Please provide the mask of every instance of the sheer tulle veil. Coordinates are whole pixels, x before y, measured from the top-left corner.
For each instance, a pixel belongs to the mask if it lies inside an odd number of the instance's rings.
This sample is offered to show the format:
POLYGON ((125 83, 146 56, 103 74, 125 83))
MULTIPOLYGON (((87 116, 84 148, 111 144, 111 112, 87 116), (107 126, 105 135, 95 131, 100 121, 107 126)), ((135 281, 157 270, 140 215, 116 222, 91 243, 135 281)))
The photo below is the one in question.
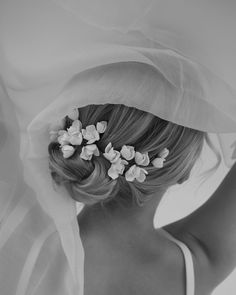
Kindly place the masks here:
POLYGON ((0 5, 0 96, 0 286, 2 294, 34 295, 49 294, 83 294, 84 268, 84 252, 77 221, 76 203, 67 194, 64 190, 53 185, 48 166, 49 129, 53 122, 63 117, 74 107, 81 107, 89 104, 120 103, 150 112, 162 118, 182 125, 216 134, 219 138, 226 164, 230 166, 230 158, 232 151, 227 144, 226 137, 236 133, 236 63, 233 50, 236 44, 233 34, 236 23, 229 6, 227 11, 218 2, 211 3, 215 9, 208 6, 211 1, 204 3, 192 1, 186 6, 182 0, 169 1, 125 1, 101 0, 97 1, 3 0, 0 5))

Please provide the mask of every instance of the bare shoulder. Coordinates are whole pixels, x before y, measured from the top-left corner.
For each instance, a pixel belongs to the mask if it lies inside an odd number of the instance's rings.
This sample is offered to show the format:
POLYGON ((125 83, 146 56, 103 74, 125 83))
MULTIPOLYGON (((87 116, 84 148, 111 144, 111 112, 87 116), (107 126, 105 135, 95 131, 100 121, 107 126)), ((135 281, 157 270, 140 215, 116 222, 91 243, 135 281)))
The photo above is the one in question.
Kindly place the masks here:
POLYGON ((183 243, 187 246, 191 253, 194 267, 195 287, 195 294, 207 295, 211 293, 215 288, 218 284, 217 280, 216 280, 213 268, 211 263, 209 259, 209 255, 208 250, 203 243, 190 233, 181 231, 181 221, 168 225, 162 228, 175 238, 183 243))
MULTIPOLYGON (((185 268, 183 256, 180 249, 157 230, 155 231, 153 236, 149 236, 147 240, 143 244, 138 246, 137 256, 130 260, 126 268, 132 266, 132 278, 130 282, 130 277, 129 277, 127 289, 131 288, 129 285, 132 280, 132 292, 129 294, 152 294, 159 295, 157 294, 181 295, 185 294, 185 268)), ((126 281, 122 279, 123 283, 126 281)))
MULTIPOLYGON (((135 278, 139 278, 138 289, 148 290, 148 294, 169 294, 181 295, 186 294, 186 272, 184 255, 180 247, 175 242, 171 240, 164 234, 162 230, 156 229, 156 239, 149 239, 148 246, 144 248, 144 251, 140 253, 141 260, 134 259, 140 263, 134 268, 140 270, 135 274, 135 278)), ((195 295, 209 295, 211 291, 208 287, 208 285, 204 285, 202 279, 197 279, 197 288, 195 290, 195 295)), ((192 253, 195 267, 199 263, 195 257, 195 253, 192 253)), ((183 238, 182 242, 187 245, 191 252, 192 251, 188 243, 183 238)), ((201 276, 201 271, 199 267, 197 269, 197 277, 201 276)), ((176 237, 176 239, 181 240, 181 239, 176 237)))
POLYGON ((211 291, 221 283, 236 267, 236 208, 236 184, 235 180, 236 172, 236 163, 235 163, 215 191, 204 204, 188 215, 180 220, 168 225, 164 228, 175 237, 185 243, 191 251, 193 256, 197 288, 203 285, 205 289, 211 291))

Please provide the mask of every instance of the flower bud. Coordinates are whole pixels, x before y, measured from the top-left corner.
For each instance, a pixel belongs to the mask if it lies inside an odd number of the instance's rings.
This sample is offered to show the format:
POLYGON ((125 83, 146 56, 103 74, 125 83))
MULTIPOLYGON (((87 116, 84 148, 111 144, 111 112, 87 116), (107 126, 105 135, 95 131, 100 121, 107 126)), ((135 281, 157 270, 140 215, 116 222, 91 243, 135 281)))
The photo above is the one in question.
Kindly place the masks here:
POLYGON ((146 166, 148 166, 150 162, 150 160, 148 154, 149 153, 145 153, 143 154, 139 152, 136 152, 135 155, 135 161, 137 165, 146 166))
POLYGON ((123 145, 121 150, 120 152, 124 159, 125 158, 126 160, 130 160, 134 158, 135 156, 135 151, 133 146, 123 145))
POLYGON ((94 143, 94 142, 99 140, 100 138, 99 134, 94 125, 89 125, 85 128, 87 129, 82 129, 82 134, 84 138, 85 139, 89 141, 86 143, 90 144, 94 143))
POLYGON ((72 111, 71 109, 67 115, 71 120, 77 120, 79 117, 79 113, 78 108, 73 108, 72 111))
POLYGON ((168 156, 169 152, 170 151, 166 148, 165 148, 157 155, 162 158, 166 158, 168 156))
POLYGON ((155 158, 152 162, 153 166, 157 168, 162 168, 164 164, 165 159, 163 158, 155 158))
POLYGON ((102 122, 98 122, 96 125, 96 128, 99 133, 104 133, 107 127, 107 122, 105 121, 100 121, 102 122))
POLYGON ((72 156, 73 155, 75 151, 74 147, 73 147, 69 145, 64 145, 63 147, 62 145, 61 151, 62 149, 63 156, 64 158, 68 158, 72 156))

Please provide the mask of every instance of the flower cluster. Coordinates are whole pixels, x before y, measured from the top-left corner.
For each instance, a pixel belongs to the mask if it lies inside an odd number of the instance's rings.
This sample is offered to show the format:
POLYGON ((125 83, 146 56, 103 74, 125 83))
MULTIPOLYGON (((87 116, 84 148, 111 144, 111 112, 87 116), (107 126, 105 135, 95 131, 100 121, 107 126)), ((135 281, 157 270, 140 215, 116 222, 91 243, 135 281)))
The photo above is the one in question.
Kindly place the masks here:
POLYGON ((93 142, 100 140, 100 134, 105 132, 107 126, 107 122, 105 121, 98 122, 95 128, 95 125, 89 125, 84 129, 82 128, 82 124, 79 118, 79 112, 77 108, 74 108, 68 115, 69 118, 73 120, 72 125, 66 130, 61 130, 64 121, 58 122, 51 126, 50 137, 51 140, 57 140, 60 145, 62 153, 64 158, 69 158, 74 154, 76 145, 82 145, 83 139, 87 140, 87 143, 84 147, 83 145, 80 157, 85 160, 91 160, 93 155, 98 156, 100 155, 97 145, 93 142))
MULTIPOLYGON (((149 153, 142 153, 135 151, 134 147, 127 145, 123 145, 120 152, 113 149, 111 142, 105 147, 105 153, 103 153, 104 157, 110 161, 111 165, 108 171, 108 175, 113 179, 119 178, 118 176, 123 174, 125 169, 125 165, 128 165, 130 160, 134 160, 135 162, 125 173, 125 177, 127 181, 132 182, 136 180, 139 182, 144 182, 148 173, 145 169, 138 166, 147 166, 151 163, 148 154, 149 153)), ((159 153, 157 158, 152 161, 152 165, 157 168, 162 168, 164 163, 165 159, 169 153, 169 151, 166 147, 161 153, 159 153)))
MULTIPOLYGON (((87 140, 87 144, 83 146, 80 155, 81 158, 85 160, 91 160, 93 155, 97 156, 101 155, 97 146, 94 142, 100 140, 100 134, 104 133, 107 127, 107 122, 103 121, 99 122, 95 125, 89 125, 84 129, 82 128, 82 124, 79 118, 79 112, 77 108, 73 108, 67 116, 74 121, 72 124, 67 130, 62 130, 65 122, 64 120, 58 121, 51 125, 50 136, 50 140, 57 140, 60 145, 64 158, 69 158, 74 154, 76 145, 82 145, 84 139, 87 140)), ((106 147, 103 156, 110 161, 111 165, 108 171, 108 175, 114 180, 124 173, 126 165, 130 165, 128 161, 136 162, 125 172, 125 179, 130 182, 136 180, 139 182, 144 182, 148 173, 144 167, 147 167, 150 163, 150 161, 148 153, 141 153, 135 150, 134 146, 127 145, 123 145, 120 151, 114 150, 111 141, 106 147)), ((164 148, 152 162, 152 165, 157 168, 162 168, 169 153, 169 149, 164 148)))

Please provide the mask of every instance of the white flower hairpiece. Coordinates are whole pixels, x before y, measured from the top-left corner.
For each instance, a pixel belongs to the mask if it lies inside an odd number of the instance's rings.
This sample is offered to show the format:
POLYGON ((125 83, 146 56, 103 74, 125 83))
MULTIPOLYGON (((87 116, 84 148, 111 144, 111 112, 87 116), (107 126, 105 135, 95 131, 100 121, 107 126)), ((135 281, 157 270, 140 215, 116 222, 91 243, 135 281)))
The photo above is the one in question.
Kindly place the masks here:
POLYGON ((80 157, 85 160, 91 160, 91 159, 93 155, 98 156, 100 155, 100 153, 97 146, 95 145, 97 144, 90 144, 92 145, 87 145, 82 148, 82 153, 81 151, 80 157))
POLYGON ((77 120, 79 117, 79 113, 78 108, 75 107, 71 109, 67 115, 71 120, 77 120))
POLYGON ((120 152, 123 157, 127 160, 130 160, 134 158, 135 156, 135 151, 133 146, 131 146, 123 145, 121 150, 120 152))
POLYGON ((94 142, 99 140, 100 138, 99 133, 94 125, 89 125, 85 128, 87 129, 82 129, 82 132, 83 138, 87 140, 88 142, 86 143, 90 144, 94 143, 94 142))
POLYGON ((146 174, 148 174, 148 173, 145 169, 138 166, 134 164, 134 166, 133 164, 125 174, 125 176, 126 180, 131 182, 135 180, 135 179, 140 182, 144 182, 144 181, 146 178, 146 174))
MULTIPOLYGON (((108 171, 108 175, 113 179, 117 178, 124 173, 125 165, 129 165, 127 161, 134 159, 136 164, 133 164, 125 173, 125 177, 127 181, 131 182, 135 180, 139 182, 144 182, 148 173, 145 169, 138 166, 149 166, 150 160, 147 152, 143 153, 137 152, 133 146, 123 145, 120 152, 115 150, 112 146, 111 142, 105 147, 105 153, 103 153, 104 157, 110 161, 111 165, 108 171), (122 160, 121 156, 124 158, 122 160)), ((157 168, 163 168, 163 162, 167 159, 165 159, 169 153, 169 149, 165 148, 157 155, 160 156, 152 161, 153 166, 157 168)))
MULTIPOLYGON (((91 160, 93 155, 99 156, 100 152, 97 146, 94 142, 100 140, 100 135, 106 131, 107 127, 107 122, 105 121, 97 122, 96 126, 94 125, 89 125, 84 129, 82 128, 82 124, 79 118, 79 112, 77 108, 74 108, 69 112, 68 117, 73 121, 71 126, 65 130, 62 129, 65 123, 65 118, 62 120, 58 120, 49 127, 51 127, 50 134, 50 140, 57 141, 60 143, 61 150, 64 158, 70 158, 75 152, 75 146, 82 145, 84 139, 87 140, 87 144, 83 146, 80 156, 83 160, 91 160)), ((125 170, 125 166, 129 164, 128 160, 135 162, 125 173, 125 179, 130 182, 136 180, 139 182, 144 182, 148 173, 147 170, 139 166, 147 167, 150 163, 150 159, 148 153, 143 153, 136 151, 134 147, 129 145, 123 145, 120 151, 114 150, 110 141, 106 147, 103 156, 112 164, 108 170, 108 174, 112 179, 116 179, 123 174, 125 170)), ((169 153, 169 149, 164 148, 152 162, 152 165, 157 168, 162 168, 169 153)))
POLYGON ((136 152, 135 155, 135 162, 139 165, 144 166, 148 166, 150 162, 150 160, 148 154, 149 153, 145 153, 143 154, 139 152, 136 152))
POLYGON ((75 150, 73 146, 69 145, 63 145, 61 149, 63 154, 64 159, 65 158, 68 158, 72 156, 73 155, 75 150))
POLYGON ((123 160, 119 157, 115 163, 114 161, 111 165, 111 166, 108 171, 108 175, 113 179, 119 178, 118 177, 118 176, 123 174, 125 167, 125 165, 128 165, 128 162, 125 160, 123 160))
POLYGON ((152 162, 153 166, 157 168, 162 168, 164 164, 165 163, 163 162, 167 160, 165 159, 168 155, 169 154, 169 150, 166 148, 165 148, 157 155, 160 157, 155 158, 152 162))
POLYGON ((110 161, 111 163, 115 163, 120 157, 120 152, 114 150, 111 143, 110 143, 106 146, 105 151, 105 153, 103 153, 104 157, 110 161))
POLYGON ((87 145, 83 146, 81 152, 80 157, 85 160, 91 160, 93 155, 97 156, 101 155, 96 144, 93 144, 94 142, 100 140, 100 135, 98 134, 104 133, 107 127, 107 122, 105 121, 97 122, 96 127, 93 125, 89 125, 84 129, 82 129, 82 124, 79 118, 79 112, 77 108, 73 108, 67 116, 73 121, 71 126, 65 130, 62 129, 65 123, 65 118, 62 120, 57 120, 55 123, 51 124, 49 133, 50 135, 50 140, 57 141, 60 143, 61 150, 64 158, 68 158, 72 156, 75 152, 74 146, 82 145, 83 139, 87 140, 87 145))

